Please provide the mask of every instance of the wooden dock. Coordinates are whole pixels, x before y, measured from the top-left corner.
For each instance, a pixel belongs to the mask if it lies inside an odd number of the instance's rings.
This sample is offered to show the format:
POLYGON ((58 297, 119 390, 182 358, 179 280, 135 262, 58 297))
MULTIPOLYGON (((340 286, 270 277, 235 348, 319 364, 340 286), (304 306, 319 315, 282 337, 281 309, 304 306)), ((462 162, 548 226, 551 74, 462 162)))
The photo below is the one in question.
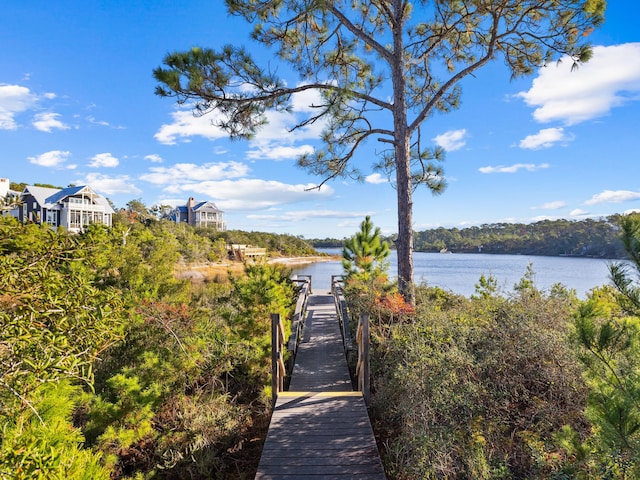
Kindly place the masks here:
POLYGON ((332 479, 349 479, 386 480, 364 400, 360 392, 354 392, 342 346, 342 338, 332 295, 310 295, 307 312, 290 384, 289 392, 279 392, 255 480, 332 479))

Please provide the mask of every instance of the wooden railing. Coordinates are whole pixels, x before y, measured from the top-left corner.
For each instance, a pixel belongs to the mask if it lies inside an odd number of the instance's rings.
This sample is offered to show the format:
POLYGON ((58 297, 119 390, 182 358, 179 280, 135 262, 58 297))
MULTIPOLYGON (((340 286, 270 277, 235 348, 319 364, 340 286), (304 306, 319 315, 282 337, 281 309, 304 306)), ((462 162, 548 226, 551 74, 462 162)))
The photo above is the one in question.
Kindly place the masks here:
MULTIPOLYGON (((368 406, 370 397, 370 362, 369 345, 370 341, 369 322, 369 316, 366 314, 361 314, 359 318, 355 346, 358 356, 355 372, 357 380, 357 387, 358 391, 362 392, 365 402, 368 406)), ((343 291, 344 285, 344 278, 340 275, 332 275, 331 282, 331 292, 333 296, 342 332, 344 350, 348 361, 354 350, 354 343, 351 334, 348 307, 343 291)))
POLYGON ((280 314, 271 314, 272 334, 272 396, 273 404, 274 406, 277 399, 278 393, 284 390, 284 380, 286 375, 286 371, 284 361, 284 354, 283 350, 285 342, 285 338, 284 327, 281 319, 280 314))
POLYGON ((312 277, 309 275, 300 275, 295 278, 291 279, 295 282, 299 284, 300 288, 297 302, 292 320, 292 332, 287 345, 287 349, 295 355, 301 337, 302 329, 304 322, 304 317, 306 310, 309 296, 312 292, 312 277))
POLYGON ((298 300, 296 303, 296 308, 293 313, 293 317, 291 320, 291 335, 287 344, 287 348, 291 353, 295 354, 298 349, 298 344, 302 335, 302 327, 304 324, 304 315, 307 310, 307 302, 311 293, 311 275, 299 275, 291 280, 299 285, 300 290, 298 294, 298 300))
POLYGON ((284 326, 281 318, 279 314, 271 314, 272 360, 272 398, 274 406, 277 399, 278 393, 284 390, 285 379, 287 375, 284 359, 284 354, 285 344, 287 349, 291 354, 291 364, 293 365, 298 346, 301 336, 309 295, 311 294, 311 275, 305 275, 306 278, 294 278, 293 281, 300 284, 300 288, 297 301, 292 320, 292 331, 291 335, 286 343, 284 326))
POLYGON ((370 393, 370 361, 369 346, 370 342, 369 321, 369 314, 360 314, 356 338, 357 340, 358 356, 358 360, 356 368, 356 375, 358 379, 358 390, 362 393, 366 404, 369 405, 370 393))
POLYGON ((345 301, 343 289, 344 285, 344 280, 342 275, 332 275, 331 280, 331 292, 333 296, 336 310, 342 334, 343 346, 347 360, 353 351, 353 344, 350 327, 349 314, 346 299, 345 301))

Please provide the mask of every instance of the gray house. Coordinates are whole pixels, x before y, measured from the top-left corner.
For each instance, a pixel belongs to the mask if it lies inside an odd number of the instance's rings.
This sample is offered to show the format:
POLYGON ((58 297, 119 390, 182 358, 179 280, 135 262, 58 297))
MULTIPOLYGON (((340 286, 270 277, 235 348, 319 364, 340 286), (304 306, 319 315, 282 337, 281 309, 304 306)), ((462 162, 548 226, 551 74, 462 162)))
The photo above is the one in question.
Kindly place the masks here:
POLYGON ((14 214, 22 222, 31 221, 37 223, 46 223, 52 227, 61 226, 74 233, 80 232, 86 226, 92 223, 98 223, 111 226, 114 211, 106 198, 95 192, 88 186, 77 186, 60 189, 31 186, 26 186, 21 195, 21 204, 14 214))
POLYGON ((171 213, 169 218, 176 223, 186 223, 193 226, 202 227, 212 227, 219 231, 226 231, 226 225, 223 216, 223 211, 217 208, 215 204, 209 201, 195 202, 194 198, 190 197, 186 205, 176 207, 171 213))

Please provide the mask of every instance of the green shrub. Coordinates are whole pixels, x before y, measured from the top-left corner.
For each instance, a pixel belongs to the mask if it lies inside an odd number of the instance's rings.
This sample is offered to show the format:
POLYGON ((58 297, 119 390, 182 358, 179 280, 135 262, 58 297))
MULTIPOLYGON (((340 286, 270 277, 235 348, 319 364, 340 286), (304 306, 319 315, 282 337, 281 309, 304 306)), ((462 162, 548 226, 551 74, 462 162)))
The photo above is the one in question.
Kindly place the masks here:
POLYGON ((569 304, 565 300, 532 292, 531 288, 509 299, 489 295, 468 299, 441 291, 422 287, 417 290, 416 314, 413 321, 393 324, 387 334, 377 337, 373 350, 373 404, 376 427, 385 439, 385 462, 391 479, 433 478, 549 478, 559 467, 548 459, 563 449, 554 436, 566 425, 571 425, 575 431, 584 433, 587 427, 583 414, 586 403, 586 391, 576 360, 566 340, 570 315, 569 304))
POLYGON ((109 470, 102 466, 102 455, 83 448, 84 439, 80 431, 72 425, 71 419, 80 391, 78 387, 71 386, 68 381, 49 383, 38 388, 31 396, 30 408, 25 408, 11 416, 0 416, 0 430, 2 434, 0 444, 0 479, 28 480, 37 479, 47 480, 51 479, 90 480, 110 479, 109 470))

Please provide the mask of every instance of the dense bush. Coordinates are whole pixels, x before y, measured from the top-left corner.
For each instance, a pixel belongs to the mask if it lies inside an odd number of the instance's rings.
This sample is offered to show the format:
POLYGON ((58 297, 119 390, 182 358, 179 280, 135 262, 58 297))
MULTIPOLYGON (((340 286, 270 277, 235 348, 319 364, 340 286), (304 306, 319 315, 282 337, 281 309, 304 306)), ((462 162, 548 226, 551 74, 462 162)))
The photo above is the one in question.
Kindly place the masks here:
POLYGON ((0 478, 32 479, 171 478, 252 478, 270 402, 269 381, 269 313, 280 312, 287 323, 296 292, 285 268, 264 264, 247 265, 246 275, 223 285, 211 283, 195 285, 174 278, 175 263, 185 256, 185 231, 166 222, 120 223, 109 229, 95 224, 79 236, 2 217, 0 221, 0 460, 0 478))
POLYGON ((374 305, 371 310, 380 312, 373 319, 373 406, 375 425, 383 440, 386 466, 391 479, 433 478, 548 478, 561 470, 564 451, 557 437, 568 424, 581 435, 586 434, 587 424, 583 413, 586 406, 586 389, 577 360, 567 340, 571 316, 571 304, 576 300, 570 295, 543 294, 532 288, 523 288, 515 297, 480 296, 468 299, 435 288, 419 287, 415 314, 389 320, 391 311, 374 305))
POLYGON ((84 268, 88 253, 81 239, 34 225, 21 225, 12 218, 0 217, 0 429, 3 433, 0 442, 0 476, 18 478, 94 478, 105 478, 100 463, 101 455, 82 450, 83 434, 71 424, 71 415, 78 399, 79 386, 92 386, 94 360, 99 354, 122 337, 125 310, 118 291, 111 287, 97 288, 92 274, 84 268))

